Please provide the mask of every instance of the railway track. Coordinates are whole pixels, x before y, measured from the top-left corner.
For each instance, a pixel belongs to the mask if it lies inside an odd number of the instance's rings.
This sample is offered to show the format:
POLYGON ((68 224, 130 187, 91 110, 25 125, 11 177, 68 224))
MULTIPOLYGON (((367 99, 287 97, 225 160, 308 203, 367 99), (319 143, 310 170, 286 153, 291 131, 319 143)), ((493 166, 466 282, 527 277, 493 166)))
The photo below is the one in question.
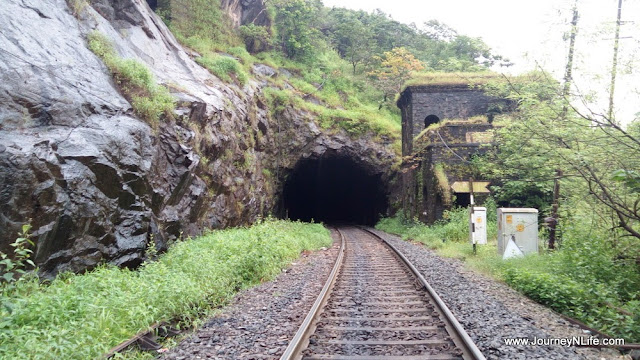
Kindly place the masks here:
POLYGON ((384 240, 368 230, 354 227, 337 228, 342 240, 342 248, 332 272, 323 290, 297 333, 280 360, 301 359, 392 359, 484 359, 484 357, 442 301, 407 259, 384 240))

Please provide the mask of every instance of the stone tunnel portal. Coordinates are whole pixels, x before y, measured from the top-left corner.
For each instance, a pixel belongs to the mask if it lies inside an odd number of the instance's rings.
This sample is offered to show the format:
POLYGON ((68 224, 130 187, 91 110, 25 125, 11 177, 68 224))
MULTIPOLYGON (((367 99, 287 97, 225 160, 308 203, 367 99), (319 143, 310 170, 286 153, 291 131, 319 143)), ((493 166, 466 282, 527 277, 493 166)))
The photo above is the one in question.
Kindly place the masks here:
POLYGON ((382 214, 386 213, 388 206, 388 200, 386 187, 381 178, 380 174, 373 174, 362 165, 347 156, 331 155, 320 158, 313 158, 301 160, 293 170, 284 185, 283 192, 284 209, 289 218, 295 220, 331 223, 352 223, 372 226, 377 222, 382 214))

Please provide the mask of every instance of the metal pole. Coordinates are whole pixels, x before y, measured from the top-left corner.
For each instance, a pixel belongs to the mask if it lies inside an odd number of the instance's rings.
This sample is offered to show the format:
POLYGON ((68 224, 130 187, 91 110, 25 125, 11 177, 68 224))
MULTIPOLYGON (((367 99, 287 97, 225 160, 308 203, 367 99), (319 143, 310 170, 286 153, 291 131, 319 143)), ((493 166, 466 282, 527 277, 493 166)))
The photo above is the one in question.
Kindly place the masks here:
POLYGON ((470 212, 471 232, 473 251, 473 254, 476 255, 477 253, 477 247, 475 235, 475 222, 473 221, 474 217, 474 209, 475 205, 474 201, 473 180, 471 177, 469 180, 470 208, 470 212))

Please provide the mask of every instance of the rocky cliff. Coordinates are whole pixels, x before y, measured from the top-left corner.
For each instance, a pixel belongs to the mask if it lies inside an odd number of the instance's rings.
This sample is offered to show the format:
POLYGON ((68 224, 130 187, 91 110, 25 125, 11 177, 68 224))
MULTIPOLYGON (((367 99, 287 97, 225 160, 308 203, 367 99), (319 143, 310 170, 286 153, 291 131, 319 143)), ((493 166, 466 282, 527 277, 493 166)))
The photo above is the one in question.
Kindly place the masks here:
MULTIPOLYGON (((44 275, 50 276, 62 271, 85 271, 104 261, 123 266, 137 266, 143 259, 151 238, 160 250, 175 238, 198 234, 206 229, 246 224, 275 211, 284 180, 300 159, 331 153, 347 156, 388 181, 395 156, 389 144, 375 142, 366 137, 357 139, 338 129, 320 130, 313 114, 289 107, 277 111, 270 109, 262 91, 270 85, 266 78, 279 76, 279 70, 260 64, 254 66, 252 79, 243 87, 225 84, 195 63, 144 0, 116 0, 70 1, 76 5, 71 9, 65 0, 3 0, 0 10, 0 251, 8 252, 21 224, 31 222, 36 245, 35 258, 44 275), (130 104, 119 91, 104 63, 87 48, 87 34, 96 30, 107 35, 120 56, 139 60, 150 68, 158 81, 169 88, 177 101, 175 120, 163 121, 156 131, 135 115, 130 104)), ((252 1, 226 1, 232 6, 249 6, 252 1)))
POLYGON ((232 24, 236 27, 247 24, 252 23, 259 26, 270 26, 270 20, 268 16, 266 7, 263 0, 221 0, 221 6, 231 20, 232 24))

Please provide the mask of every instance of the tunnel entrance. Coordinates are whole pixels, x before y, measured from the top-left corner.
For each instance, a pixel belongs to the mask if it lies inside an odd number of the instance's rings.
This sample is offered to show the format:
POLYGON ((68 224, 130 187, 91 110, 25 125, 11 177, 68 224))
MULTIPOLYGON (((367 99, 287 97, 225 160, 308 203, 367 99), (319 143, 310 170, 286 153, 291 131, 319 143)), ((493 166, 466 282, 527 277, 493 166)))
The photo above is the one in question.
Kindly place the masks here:
POLYGON ((283 192, 283 199, 284 209, 289 218, 294 220, 322 222, 327 223, 352 223, 366 225, 374 225, 379 219, 381 214, 386 213, 388 206, 386 190, 380 175, 373 175, 362 166, 348 157, 334 155, 313 159, 305 159, 300 161, 293 170, 284 185, 283 192))
POLYGON ((440 120, 440 118, 438 116, 434 115, 428 115, 424 120, 424 127, 425 129, 429 127, 430 125, 438 123, 440 120))
POLYGON ((156 11, 158 7, 158 0, 146 0, 146 1, 151 9, 151 10, 156 11))

